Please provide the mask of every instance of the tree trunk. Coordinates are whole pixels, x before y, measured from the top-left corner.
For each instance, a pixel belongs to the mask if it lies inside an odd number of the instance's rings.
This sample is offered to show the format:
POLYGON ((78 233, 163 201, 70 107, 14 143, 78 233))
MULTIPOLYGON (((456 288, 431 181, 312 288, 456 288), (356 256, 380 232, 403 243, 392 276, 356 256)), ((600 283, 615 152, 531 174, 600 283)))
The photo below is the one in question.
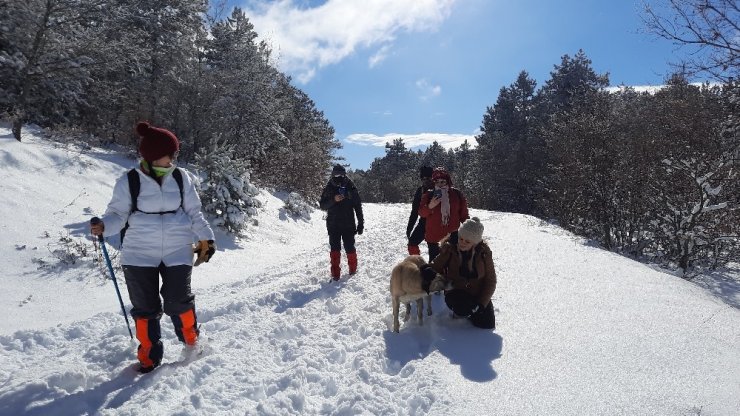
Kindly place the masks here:
POLYGON ((13 119, 12 124, 12 133, 16 140, 20 142, 21 142, 21 138, 22 120, 18 117, 13 119))
POLYGON ((17 114, 13 119, 12 126, 12 132, 17 141, 21 142, 21 135, 22 125, 27 114, 26 107, 32 82, 30 70, 35 67, 39 59, 48 27, 47 27, 54 4, 52 0, 47 0, 43 17, 39 24, 39 28, 35 35, 34 40, 27 64, 23 71, 21 78, 21 94, 14 106, 17 114))
POLYGON ((689 247, 689 243, 688 238, 681 242, 680 246, 680 250, 681 254, 679 258, 678 265, 683 272, 682 278, 686 276, 689 266, 689 262, 691 254, 691 250, 689 247))

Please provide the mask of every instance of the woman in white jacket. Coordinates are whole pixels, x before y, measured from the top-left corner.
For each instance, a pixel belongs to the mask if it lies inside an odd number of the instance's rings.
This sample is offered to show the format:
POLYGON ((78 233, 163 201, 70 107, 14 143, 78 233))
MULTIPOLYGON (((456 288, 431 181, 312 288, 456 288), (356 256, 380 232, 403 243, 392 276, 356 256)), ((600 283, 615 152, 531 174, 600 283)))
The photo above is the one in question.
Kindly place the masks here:
POLYGON ((114 235, 125 229, 125 238, 122 238, 121 261, 132 307, 131 314, 135 321, 137 338, 140 343, 137 354, 140 364, 140 372, 149 372, 160 364, 163 356, 163 346, 161 340, 160 319, 163 312, 171 317, 177 337, 189 348, 195 347, 199 333, 191 284, 194 239, 198 240, 195 250, 198 257, 194 265, 208 261, 215 251, 214 234, 201 212, 201 202, 189 173, 176 167, 174 163, 180 142, 172 132, 142 122, 137 125, 136 131, 141 138, 139 149, 142 159, 137 169, 119 178, 115 185, 112 198, 100 223, 91 226, 92 235, 114 235), (161 290, 159 282, 160 275, 162 279, 161 290))

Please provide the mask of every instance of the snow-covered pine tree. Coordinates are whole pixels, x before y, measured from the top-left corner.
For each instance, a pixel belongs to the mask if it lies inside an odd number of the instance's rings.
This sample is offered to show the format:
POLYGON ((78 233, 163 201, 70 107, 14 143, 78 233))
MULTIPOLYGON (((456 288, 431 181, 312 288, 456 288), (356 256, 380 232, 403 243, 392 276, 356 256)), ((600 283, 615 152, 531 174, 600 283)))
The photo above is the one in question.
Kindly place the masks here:
POLYGON ((101 22, 105 19, 104 0, 82 2, 77 0, 28 0, 11 3, 5 2, 0 3, 0 100, 0 112, 9 113, 12 123, 12 130, 15 138, 21 141, 21 126, 29 120, 46 125, 71 122, 78 112, 78 106, 83 100, 82 95, 85 85, 91 81, 89 75, 90 67, 96 63, 93 57, 99 48, 101 22))
POLYGON ((313 210, 313 208, 309 202, 299 194, 295 192, 291 192, 288 196, 286 200, 284 205, 284 209, 292 216, 308 220, 310 219, 310 215, 313 210))
POLYGON ((214 138, 208 147, 203 148, 201 153, 196 154, 196 167, 205 173, 206 178, 201 187, 200 196, 202 201, 204 212, 215 217, 215 224, 222 227, 229 232, 239 235, 245 230, 250 218, 256 215, 261 203, 255 198, 259 191, 250 181, 250 172, 248 162, 238 158, 233 158, 234 150, 232 145, 220 145, 214 138))
POLYGON ((212 25, 210 39, 206 46, 205 63, 209 69, 208 88, 217 91, 217 97, 209 108, 207 132, 225 143, 234 145, 235 155, 249 161, 251 167, 256 173, 268 157, 268 153, 272 150, 289 144, 280 123, 285 111, 277 98, 280 73, 270 64, 270 50, 265 41, 257 42, 258 36, 245 13, 240 8, 235 8, 229 18, 212 25))
POLYGON ((265 159, 254 173, 259 183, 289 192, 296 192, 308 200, 318 200, 325 184, 326 172, 332 166, 334 149, 340 148, 341 144, 334 137, 334 130, 321 111, 317 110, 312 100, 302 91, 290 85, 290 77, 280 76, 276 89, 283 91, 278 94, 283 109, 280 124, 288 143, 282 146, 272 146, 267 150, 265 159))
MULTIPOLYGON (((410 202, 419 183, 418 176, 418 169, 420 157, 417 153, 407 149, 402 138, 397 138, 392 143, 386 143, 386 154, 381 158, 375 158, 367 172, 360 171, 352 172, 350 176, 362 194, 363 201, 374 202, 410 202)), ((444 149, 435 142, 438 147, 444 155, 444 149)))

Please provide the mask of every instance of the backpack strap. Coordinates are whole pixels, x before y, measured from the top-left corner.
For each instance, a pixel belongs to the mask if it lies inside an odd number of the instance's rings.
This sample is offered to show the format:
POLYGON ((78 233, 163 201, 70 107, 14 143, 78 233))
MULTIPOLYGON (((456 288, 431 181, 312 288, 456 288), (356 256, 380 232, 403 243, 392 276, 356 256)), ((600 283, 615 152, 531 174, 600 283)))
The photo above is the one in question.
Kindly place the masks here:
MULTIPOLYGON (((138 212, 136 211, 143 212, 138 209, 138 197, 140 192, 141 184, 139 175, 136 169, 130 169, 127 174, 129 189, 131 197, 131 213, 138 212)), ((181 200, 180 204, 180 208, 183 208, 184 194, 184 189, 182 173, 177 167, 171 172, 179 188, 181 200)), ((120 244, 122 245, 125 234, 129 226, 128 221, 127 221, 120 233, 120 244)), ((147 214, 158 214, 175 213, 176 209, 172 211, 154 213, 150 213, 144 212, 147 214)))
POLYGON ((180 169, 179 168, 175 168, 172 173, 173 178, 175 179, 179 187, 180 194, 181 200, 180 207, 182 208, 183 207, 184 199, 184 189, 182 173, 180 169))
MULTIPOLYGON (((131 195, 132 205, 131 212, 141 211, 138 208, 138 198, 140 191, 141 184, 139 175, 136 169, 130 169, 127 175, 128 177, 129 190, 131 195)), ((182 173, 179 168, 175 168, 172 173, 172 175, 178 185, 181 200, 180 207, 183 207, 184 199, 184 186, 182 173)), ((172 213, 176 211, 167 211, 160 213, 152 213, 155 214, 172 213)))
POLYGON ((138 211, 138 198, 140 191, 140 178, 138 172, 134 169, 130 169, 127 174, 129 189, 131 197, 132 205, 131 213, 138 211))
MULTIPOLYGON (((138 211, 138 198, 140 191, 140 178, 138 172, 134 169, 130 169, 127 174, 128 184, 132 202, 131 213, 138 211)), ((119 249, 122 248, 123 241, 127 230, 129 226, 128 220, 124 226, 121 230, 119 235, 120 237, 119 249)))

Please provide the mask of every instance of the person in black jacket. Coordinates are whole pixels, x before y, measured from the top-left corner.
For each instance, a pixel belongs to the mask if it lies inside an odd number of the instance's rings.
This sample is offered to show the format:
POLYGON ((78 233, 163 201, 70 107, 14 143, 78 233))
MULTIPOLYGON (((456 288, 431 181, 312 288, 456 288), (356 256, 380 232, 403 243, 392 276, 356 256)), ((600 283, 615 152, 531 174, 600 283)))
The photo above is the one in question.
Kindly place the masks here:
POLYGON ((327 211, 326 221, 330 247, 331 275, 334 280, 339 280, 340 274, 341 246, 343 242, 351 276, 357 272, 357 255, 355 247, 355 234, 360 235, 364 232, 364 221, 360 196, 355 184, 347 177, 345 168, 340 165, 334 165, 332 172, 332 176, 323 190, 319 204, 321 209, 327 211), (355 224, 355 214, 357 218, 357 224, 355 224))
MULTIPOLYGON (((424 240, 425 232, 425 218, 419 218, 418 211, 421 199, 425 192, 432 192, 434 189, 434 184, 432 180, 432 175, 433 169, 427 165, 420 167, 420 177, 422 184, 417 189, 412 202, 412 208, 407 227, 406 234, 408 241, 408 251, 409 255, 420 255, 419 244, 424 240)), ((433 260, 430 252, 430 262, 433 260)))

